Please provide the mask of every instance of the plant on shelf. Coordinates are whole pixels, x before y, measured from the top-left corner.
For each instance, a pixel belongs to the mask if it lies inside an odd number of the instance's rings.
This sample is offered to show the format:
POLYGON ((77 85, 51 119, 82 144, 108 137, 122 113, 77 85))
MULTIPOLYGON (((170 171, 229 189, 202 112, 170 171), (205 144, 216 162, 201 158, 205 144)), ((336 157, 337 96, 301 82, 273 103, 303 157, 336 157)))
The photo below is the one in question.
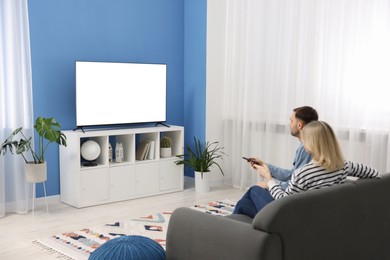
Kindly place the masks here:
POLYGON ((160 156, 164 158, 167 158, 172 156, 172 149, 171 151, 172 140, 171 138, 167 136, 163 136, 160 140, 160 156))
POLYGON ((167 136, 163 136, 160 141, 160 146, 163 148, 167 148, 171 147, 172 141, 172 139, 171 138, 167 136))
POLYGON ((211 143, 207 141, 205 144, 202 144, 200 140, 194 137, 194 151, 187 143, 186 148, 187 154, 179 155, 175 156, 181 159, 175 161, 175 165, 184 165, 191 168, 196 172, 200 172, 202 179, 204 172, 210 172, 210 168, 214 165, 218 167, 222 175, 224 175, 224 173, 217 161, 217 159, 223 159, 223 155, 227 155, 223 151, 223 147, 219 147, 219 142, 213 142, 211 143))
MULTIPOLYGON (((1 144, 0 154, 5 154, 9 150, 13 154, 21 155, 26 163, 26 175, 29 170, 27 165, 38 165, 42 164, 44 167, 39 168, 39 172, 44 170, 44 176, 46 179, 46 164, 44 155, 49 144, 53 142, 57 143, 57 144, 66 146, 66 136, 61 132, 60 128, 60 124, 53 118, 48 118, 38 117, 35 122, 34 127, 39 137, 37 150, 34 150, 32 146, 32 137, 26 137, 23 132, 21 127, 20 127, 13 131, 9 137, 1 144), (28 161, 28 152, 31 156, 33 161, 28 161)), ((30 177, 26 176, 27 179, 30 177)))

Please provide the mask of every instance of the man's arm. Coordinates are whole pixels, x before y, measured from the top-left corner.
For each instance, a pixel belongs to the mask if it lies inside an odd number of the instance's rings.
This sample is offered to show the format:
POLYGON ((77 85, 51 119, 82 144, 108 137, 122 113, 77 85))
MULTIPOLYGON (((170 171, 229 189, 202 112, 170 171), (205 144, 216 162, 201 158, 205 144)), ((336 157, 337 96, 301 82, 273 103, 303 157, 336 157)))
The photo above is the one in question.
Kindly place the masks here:
POLYGON ((293 169, 286 169, 275 166, 271 164, 268 164, 268 166, 270 170, 272 177, 280 181, 289 181, 291 178, 291 174, 292 176, 293 169))
POLYGON ((311 155, 306 152, 302 143, 301 143, 297 149, 296 152, 293 164, 293 168, 291 169, 286 169, 275 166, 271 164, 268 165, 271 173, 272 177, 280 181, 289 181, 294 170, 301 168, 304 165, 310 162, 311 160, 311 155))

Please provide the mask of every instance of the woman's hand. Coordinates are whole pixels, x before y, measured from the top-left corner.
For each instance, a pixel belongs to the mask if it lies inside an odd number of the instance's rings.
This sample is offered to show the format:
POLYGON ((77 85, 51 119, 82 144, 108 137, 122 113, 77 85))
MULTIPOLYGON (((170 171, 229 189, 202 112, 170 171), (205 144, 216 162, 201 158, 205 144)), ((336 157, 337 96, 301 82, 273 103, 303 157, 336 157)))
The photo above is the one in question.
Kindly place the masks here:
POLYGON ((254 164, 252 166, 259 174, 259 175, 267 181, 271 180, 272 178, 268 165, 263 163, 262 165, 254 164))

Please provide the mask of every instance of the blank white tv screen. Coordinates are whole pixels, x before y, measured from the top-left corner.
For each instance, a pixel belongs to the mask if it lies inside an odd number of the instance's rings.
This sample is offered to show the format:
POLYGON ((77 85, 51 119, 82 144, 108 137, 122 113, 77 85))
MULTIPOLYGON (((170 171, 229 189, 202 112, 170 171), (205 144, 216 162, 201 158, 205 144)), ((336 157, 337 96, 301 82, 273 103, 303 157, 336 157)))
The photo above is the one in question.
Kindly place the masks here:
POLYGON ((113 62, 98 62, 76 61, 76 123, 78 127, 83 126, 90 126, 124 124, 155 122, 166 122, 166 64, 117 63, 113 62))

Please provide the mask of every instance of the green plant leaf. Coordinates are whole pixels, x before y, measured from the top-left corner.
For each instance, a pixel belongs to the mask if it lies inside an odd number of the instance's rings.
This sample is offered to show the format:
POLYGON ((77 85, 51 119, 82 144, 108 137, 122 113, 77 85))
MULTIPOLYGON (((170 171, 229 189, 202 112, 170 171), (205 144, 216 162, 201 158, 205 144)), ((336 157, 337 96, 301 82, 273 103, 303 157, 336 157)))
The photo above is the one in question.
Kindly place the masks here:
POLYGON ((219 142, 215 142, 202 144, 201 141, 194 137, 194 149, 192 149, 187 143, 185 149, 185 154, 175 156, 180 159, 175 161, 175 164, 180 165, 184 165, 187 167, 191 168, 196 171, 201 173, 203 179, 203 172, 209 172, 211 167, 215 164, 223 175, 225 175, 221 167, 216 160, 219 159, 223 159, 223 156, 226 155, 223 151, 223 147, 218 147, 219 142))
POLYGON ((60 129, 60 124, 53 118, 46 118, 38 117, 34 126, 39 136, 43 137, 50 142, 57 142, 61 134, 60 129))
POLYGON ((23 133, 22 127, 15 129, 7 139, 2 143, 1 147, 0 154, 5 154, 9 149, 11 153, 15 153, 22 156, 26 163, 28 159, 25 157, 25 153, 30 152, 31 155, 35 163, 40 163, 44 162, 44 154, 47 148, 48 144, 52 142, 56 142, 57 144, 66 146, 66 137, 60 130, 60 124, 53 118, 46 118, 38 117, 35 122, 34 128, 39 136, 37 143, 38 145, 38 152, 36 152, 31 148, 32 137, 27 138, 23 133), (17 140, 17 136, 21 136, 21 139, 17 140))

